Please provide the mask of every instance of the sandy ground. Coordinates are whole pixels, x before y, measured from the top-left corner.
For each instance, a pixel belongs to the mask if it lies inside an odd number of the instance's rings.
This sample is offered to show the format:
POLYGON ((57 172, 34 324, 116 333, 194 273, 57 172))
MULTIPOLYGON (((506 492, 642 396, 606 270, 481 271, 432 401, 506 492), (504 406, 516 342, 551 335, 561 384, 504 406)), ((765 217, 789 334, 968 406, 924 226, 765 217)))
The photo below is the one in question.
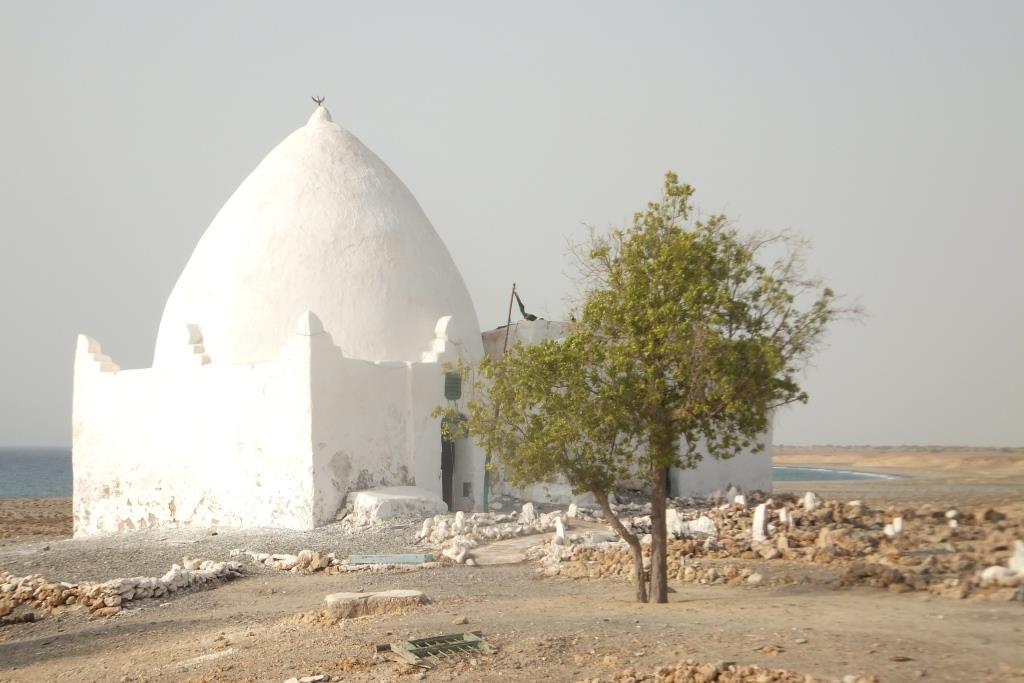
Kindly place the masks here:
POLYGON ((0 499, 0 548, 12 539, 55 538, 70 535, 72 530, 71 498, 43 498, 41 499, 0 499))
MULTIPOLYGON (((631 587, 620 579, 574 581, 562 578, 538 578, 531 564, 476 567, 457 566, 404 574, 291 575, 248 564, 249 576, 231 583, 130 609, 111 619, 89 620, 78 610, 64 610, 34 623, 0 627, 0 681, 76 680, 219 681, 283 681, 289 677, 325 673, 355 681, 416 680, 417 672, 372 657, 374 644, 469 629, 480 630, 499 652, 460 664, 441 664, 426 674, 426 680, 492 681, 496 679, 566 681, 609 676, 628 666, 648 671, 689 656, 704 661, 733 661, 791 669, 825 678, 874 673, 883 681, 1024 681, 1024 604, 958 601, 918 593, 898 594, 871 588, 837 589, 833 573, 819 566, 748 563, 766 572, 786 571, 800 581, 783 587, 706 586, 674 583, 669 605, 638 605, 631 600, 631 587), (294 615, 316 609, 328 592, 412 587, 425 591, 433 603, 401 615, 366 617, 333 626, 295 621, 294 615), (468 626, 452 625, 456 614, 468 616, 468 626), (773 656, 760 651, 764 645, 780 646, 773 656)), ((220 559, 233 546, 290 552, 311 545, 350 552, 384 541, 379 537, 344 535, 336 528, 290 536, 288 532, 157 530, 87 541, 60 540, 69 530, 69 500, 0 501, 0 561, 0 570, 81 581, 152 573, 184 554, 220 559)), ((1024 497, 1024 453, 964 452, 949 453, 836 449, 816 452, 800 449, 779 452, 777 463, 883 471, 912 476, 888 481, 777 484, 777 490, 814 490, 827 497, 900 503, 918 501, 951 506, 992 505, 1019 506, 1024 497)), ((412 541, 406 528, 387 541, 389 548, 407 547, 412 541)))

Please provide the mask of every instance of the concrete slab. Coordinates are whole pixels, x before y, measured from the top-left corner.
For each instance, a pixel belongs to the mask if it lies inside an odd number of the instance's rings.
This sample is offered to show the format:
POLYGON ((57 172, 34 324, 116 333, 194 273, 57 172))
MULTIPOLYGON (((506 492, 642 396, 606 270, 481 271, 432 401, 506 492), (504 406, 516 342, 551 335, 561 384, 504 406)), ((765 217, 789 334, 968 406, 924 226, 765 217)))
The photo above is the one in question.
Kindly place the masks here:
POLYGON ((354 521, 361 524, 370 524, 396 517, 428 517, 449 512, 447 505, 441 498, 429 491, 411 486, 370 489, 351 493, 353 504, 353 513, 354 521))
POLYGON ((339 618, 352 618, 367 615, 404 612, 407 608, 427 603, 428 600, 423 592, 415 590, 391 590, 387 591, 363 593, 340 592, 327 595, 324 600, 324 610, 332 616, 339 618))

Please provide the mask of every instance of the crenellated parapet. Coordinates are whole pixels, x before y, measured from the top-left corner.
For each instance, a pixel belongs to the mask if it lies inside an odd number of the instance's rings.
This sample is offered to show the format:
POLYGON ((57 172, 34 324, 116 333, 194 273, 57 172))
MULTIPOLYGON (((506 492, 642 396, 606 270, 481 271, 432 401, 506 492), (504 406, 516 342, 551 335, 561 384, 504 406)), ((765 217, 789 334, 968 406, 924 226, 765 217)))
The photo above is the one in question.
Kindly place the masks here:
POLYGON ((421 353, 420 361, 426 363, 443 363, 454 362, 458 359, 463 342, 455 334, 456 327, 453 322, 453 316, 444 316, 439 318, 435 326, 434 337, 431 341, 429 350, 421 353))
POLYGON ((97 372, 108 373, 115 373, 121 370, 120 366, 112 360, 110 356, 103 353, 100 343, 96 339, 83 334, 78 334, 75 365, 76 371, 87 369, 97 372))

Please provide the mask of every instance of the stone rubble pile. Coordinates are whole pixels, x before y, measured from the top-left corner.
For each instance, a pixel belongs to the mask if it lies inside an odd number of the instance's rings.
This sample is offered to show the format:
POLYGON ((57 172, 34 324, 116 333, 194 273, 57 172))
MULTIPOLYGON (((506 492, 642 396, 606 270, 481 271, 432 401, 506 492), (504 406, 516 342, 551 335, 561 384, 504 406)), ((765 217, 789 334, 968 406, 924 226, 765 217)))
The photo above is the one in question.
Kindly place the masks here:
MULTIPOLYGON (((766 668, 754 665, 740 665, 732 663, 702 663, 689 659, 674 665, 664 666, 651 673, 647 673, 629 669, 618 672, 607 679, 598 678, 584 679, 577 683, 637 683, 646 682, 669 683, 826 683, 826 680, 815 678, 790 670, 766 668)), ((878 683, 879 679, 875 676, 847 675, 839 683, 878 683)))
MULTIPOLYGON (((672 540, 669 544, 670 575, 685 576, 685 566, 700 558, 735 560, 781 560, 827 566, 841 571, 841 585, 868 585, 886 588, 894 592, 923 591, 946 597, 986 596, 992 599, 1024 599, 1024 550, 1022 522, 992 508, 964 511, 934 509, 930 507, 873 509, 859 502, 824 501, 810 491, 803 496, 782 495, 771 498, 756 492, 745 495, 736 493, 729 504, 692 506, 681 509, 672 503, 666 513, 666 523, 672 540)), ((632 575, 632 559, 627 545, 611 533, 607 538, 569 536, 568 543, 536 548, 530 555, 540 560, 542 573, 584 577, 632 575)), ((624 525, 649 545, 651 524, 649 506, 619 505, 617 511, 624 525)))
POLYGON ((239 549, 234 549, 229 552, 229 557, 237 557, 246 556, 253 561, 273 569, 295 573, 311 573, 327 569, 332 566, 341 564, 334 553, 324 554, 317 551, 305 549, 296 554, 270 553, 239 549))
POLYGON ((560 510, 538 514, 533 503, 525 503, 520 512, 502 513, 471 513, 457 512, 453 515, 438 515, 425 519, 417 536, 417 540, 439 551, 441 556, 455 562, 472 564, 471 550, 481 543, 486 543, 514 537, 557 531, 560 524, 564 535, 564 518, 567 514, 560 510))
MULTIPOLYGON (((570 545, 559 551, 548 550, 547 554, 540 562, 540 571, 543 575, 594 579, 621 576, 631 577, 633 573, 633 558, 630 549, 624 543, 613 547, 598 547, 581 544, 570 545), (557 561, 548 558, 558 552, 557 561)), ((764 579, 750 567, 741 567, 734 564, 717 564, 688 561, 683 544, 670 542, 667 556, 669 577, 680 582, 710 585, 760 585, 764 579)), ((649 570, 650 562, 649 557, 644 555, 644 568, 649 570)))
POLYGON ((143 577, 117 578, 101 583, 83 583, 51 582, 38 575, 14 576, 6 572, 0 572, 0 612, 11 612, 21 605, 32 609, 54 611, 62 607, 80 607, 88 609, 94 617, 113 616, 133 603, 150 598, 160 598, 198 586, 234 579, 243 574, 242 566, 235 562, 218 562, 185 557, 181 565, 175 563, 163 577, 143 577))

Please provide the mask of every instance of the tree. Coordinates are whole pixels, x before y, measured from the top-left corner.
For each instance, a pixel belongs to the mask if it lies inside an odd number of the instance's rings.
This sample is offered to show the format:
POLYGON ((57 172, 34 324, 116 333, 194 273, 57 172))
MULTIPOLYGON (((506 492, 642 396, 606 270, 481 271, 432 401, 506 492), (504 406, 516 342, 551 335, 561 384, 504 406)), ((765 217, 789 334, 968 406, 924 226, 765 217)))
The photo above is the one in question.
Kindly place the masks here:
POLYGON ((572 333, 562 341, 547 340, 535 345, 515 345, 500 360, 482 359, 472 382, 474 398, 468 402, 468 416, 454 420, 449 407, 435 412, 446 416, 446 439, 470 433, 487 452, 500 454, 509 482, 518 487, 563 477, 576 493, 591 492, 616 531, 632 550, 635 580, 637 601, 648 601, 642 550, 639 540, 612 512, 609 496, 618 480, 630 475, 636 444, 629 430, 622 427, 630 421, 625 402, 608 395, 618 390, 602 376, 605 366, 599 357, 602 346, 588 346, 586 337, 572 333))
POLYGON ((796 380, 821 342, 829 322, 857 311, 843 306, 832 290, 805 273, 804 244, 785 234, 744 236, 722 215, 695 217, 692 203, 693 189, 670 172, 665 177, 663 198, 635 215, 631 226, 596 235, 576 249, 582 281, 578 320, 565 340, 515 348, 499 360, 484 360, 479 369, 479 387, 465 426, 483 447, 500 455, 516 485, 563 475, 576 491, 591 491, 620 535, 633 548, 638 600, 646 599, 639 543, 613 516, 606 500, 617 479, 638 474, 649 480, 652 511, 650 599, 667 603, 666 506, 668 468, 694 468, 705 455, 724 460, 745 449, 759 450, 774 409, 808 399, 796 380))

